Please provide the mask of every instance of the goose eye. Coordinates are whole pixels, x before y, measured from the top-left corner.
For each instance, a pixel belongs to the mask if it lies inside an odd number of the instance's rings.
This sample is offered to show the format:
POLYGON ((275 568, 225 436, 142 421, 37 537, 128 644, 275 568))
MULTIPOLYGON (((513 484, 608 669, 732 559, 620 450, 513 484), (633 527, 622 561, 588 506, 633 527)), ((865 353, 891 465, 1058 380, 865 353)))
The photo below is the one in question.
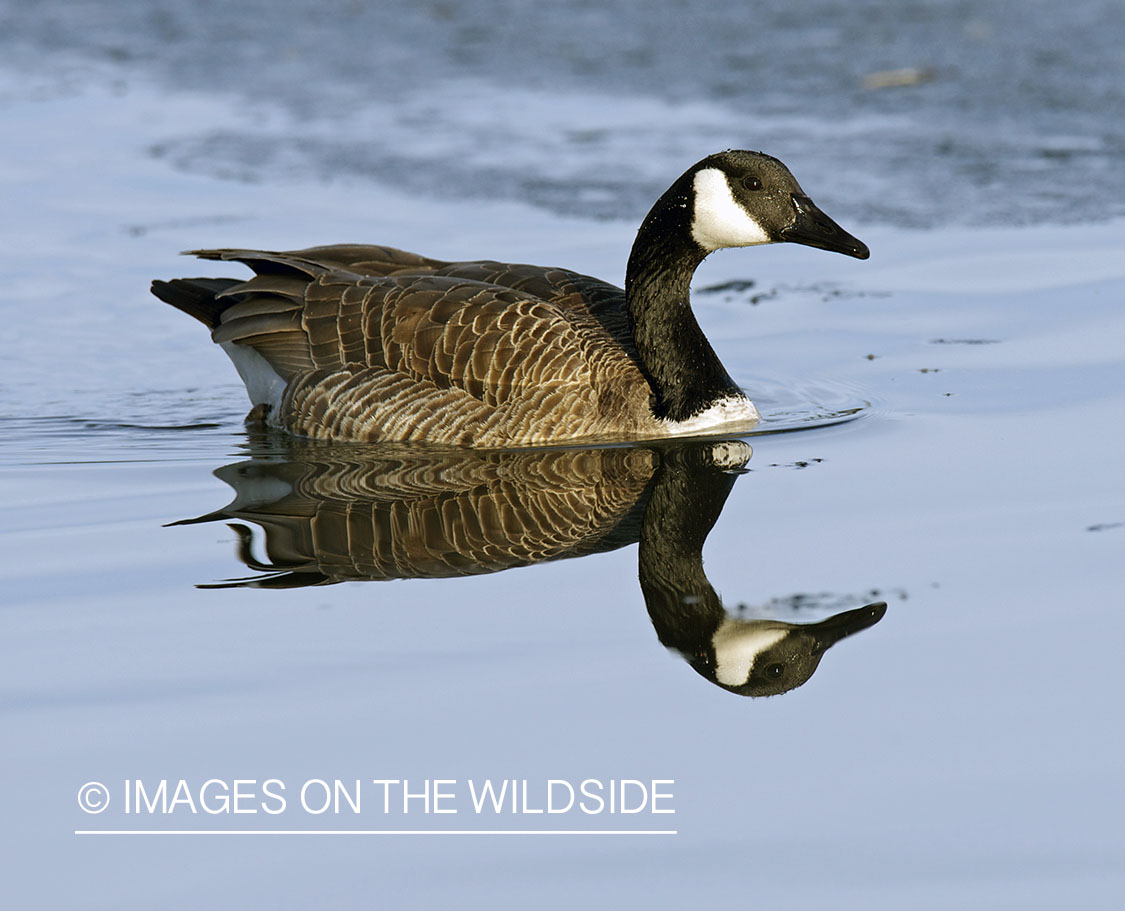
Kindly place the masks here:
POLYGON ((774 679, 780 678, 783 674, 785 669, 783 664, 778 663, 770 665, 766 669, 766 675, 771 678, 774 679))
POLYGON ((746 190, 751 191, 757 191, 762 189, 762 183, 758 178, 751 176, 747 176, 742 178, 740 182, 742 187, 746 190))

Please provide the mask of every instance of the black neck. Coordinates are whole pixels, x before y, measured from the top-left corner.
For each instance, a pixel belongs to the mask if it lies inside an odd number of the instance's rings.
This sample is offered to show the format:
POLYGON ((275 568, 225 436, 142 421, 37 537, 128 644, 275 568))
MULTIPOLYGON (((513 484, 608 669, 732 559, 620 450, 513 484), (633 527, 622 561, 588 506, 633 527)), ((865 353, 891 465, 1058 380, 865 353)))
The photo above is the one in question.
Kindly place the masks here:
POLYGON ((686 420, 721 399, 742 393, 720 362, 695 319, 690 304, 690 285, 693 274, 707 253, 691 237, 693 197, 690 174, 682 178, 662 196, 641 225, 630 256, 626 276, 626 298, 636 349, 643 369, 655 395, 654 410, 657 416, 674 421, 686 420))
POLYGON ((704 572, 702 553, 704 542, 718 518, 737 476, 714 464, 710 446, 688 445, 663 450, 656 480, 644 514, 639 541, 639 578, 647 609, 661 644, 679 651, 698 672, 713 679, 714 658, 712 636, 728 615, 704 572))

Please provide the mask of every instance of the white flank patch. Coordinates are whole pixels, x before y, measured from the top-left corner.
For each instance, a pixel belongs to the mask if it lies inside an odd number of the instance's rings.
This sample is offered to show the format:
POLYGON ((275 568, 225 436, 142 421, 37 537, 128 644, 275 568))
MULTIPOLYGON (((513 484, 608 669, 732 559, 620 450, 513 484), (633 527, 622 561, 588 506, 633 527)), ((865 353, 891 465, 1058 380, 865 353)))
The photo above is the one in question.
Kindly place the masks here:
POLYGON ((278 413, 281 399, 286 383, 265 358, 252 348, 232 342, 223 342, 219 344, 233 362, 246 388, 253 405, 266 404, 271 407, 271 416, 278 413))
POLYGON ((761 419, 759 412, 748 398, 732 396, 721 400, 699 413, 683 421, 664 421, 669 435, 678 436, 704 434, 713 431, 747 429, 757 424, 761 419))
POLYGON ((693 183, 695 198, 695 205, 692 224, 692 236, 699 245, 709 252, 722 248, 770 243, 771 239, 758 222, 734 199, 725 173, 716 168, 706 168, 696 172, 693 183))
POLYGON ((712 641, 716 656, 715 679, 720 683, 730 686, 746 684, 757 656, 783 639, 790 632, 785 628, 770 627, 762 628, 760 622, 740 620, 728 617, 713 636, 712 641))

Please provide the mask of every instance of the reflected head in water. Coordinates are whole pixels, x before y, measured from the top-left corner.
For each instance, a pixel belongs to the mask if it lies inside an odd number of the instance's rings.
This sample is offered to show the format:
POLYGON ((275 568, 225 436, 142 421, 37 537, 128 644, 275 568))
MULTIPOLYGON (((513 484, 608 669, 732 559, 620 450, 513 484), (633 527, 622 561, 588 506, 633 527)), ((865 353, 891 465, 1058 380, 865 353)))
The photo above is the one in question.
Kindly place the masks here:
POLYGON ((730 469, 743 467, 750 452, 736 465, 738 450, 709 447, 682 448, 667 451, 661 466, 662 482, 654 486, 645 512, 639 542, 639 574, 648 612, 661 643, 681 655, 698 673, 730 692, 748 696, 778 695, 802 685, 813 675, 825 651, 841 639, 874 625, 884 616, 887 604, 880 602, 840 613, 818 623, 790 623, 774 619, 747 619, 730 615, 704 573, 702 557, 703 543, 717 520, 737 476, 730 469))
MULTIPOLYGON (((804 684, 813 674, 826 650, 841 639, 874 625, 886 613, 886 602, 878 602, 835 615, 817 623, 789 623, 777 620, 736 618, 724 613, 719 626, 699 650, 683 656, 699 673, 731 692, 747 696, 767 696, 781 694, 804 684)), ((707 631, 705 611, 696 615, 704 624, 703 635, 707 631)))
POLYGON ((214 472, 235 490, 234 501, 216 512, 177 524, 226 520, 239 536, 239 557, 256 575, 200 587, 288 588, 341 582, 479 575, 542 562, 605 552, 639 542, 639 577, 646 605, 659 640, 719 687, 744 695, 774 695, 801 685, 813 674, 825 650, 838 640, 875 624, 886 609, 877 603, 809 625, 729 616, 703 571, 702 548, 734 484, 751 456, 751 447, 741 440, 670 443, 581 449, 494 451, 434 449, 403 445, 345 446, 265 437, 257 439, 250 458, 214 472), (265 559, 255 558, 252 524, 263 532, 265 559))

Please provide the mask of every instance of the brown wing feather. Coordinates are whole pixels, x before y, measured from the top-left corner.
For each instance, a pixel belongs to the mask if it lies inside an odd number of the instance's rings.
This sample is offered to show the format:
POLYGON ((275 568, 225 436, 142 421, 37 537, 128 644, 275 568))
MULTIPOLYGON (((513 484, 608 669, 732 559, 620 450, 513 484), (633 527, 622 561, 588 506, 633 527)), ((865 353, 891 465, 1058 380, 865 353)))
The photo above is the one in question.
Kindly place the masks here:
MULTIPOLYGON (((314 247, 280 255, 296 260, 315 263, 365 276, 382 276, 417 274, 433 274, 466 279, 513 289, 566 308, 582 310, 594 318, 633 356, 632 335, 626 309, 623 289, 596 278, 562 268, 491 261, 447 262, 384 246, 374 245, 343 244, 314 247)), ((213 255, 209 257, 248 260, 237 254, 256 255, 256 251, 201 251, 213 255)))
POLYGON ((308 261, 366 276, 386 276, 396 274, 415 274, 433 271, 452 264, 391 247, 375 245, 340 244, 312 247, 286 254, 308 261))
POLYGON ((632 358, 636 360, 629 319, 625 305, 625 294, 622 289, 601 280, 565 269, 521 264, 509 264, 491 261, 444 264, 434 270, 434 274, 469 279, 513 289, 522 293, 554 304, 567 310, 587 315, 597 321, 632 358))
POLYGON ((615 436, 638 432, 650 420, 649 389, 632 357, 603 319, 623 292, 596 280, 559 270, 487 262, 448 264, 387 248, 354 246, 277 253, 240 250, 196 251, 205 258, 243 261, 259 274, 221 292, 232 301, 212 334, 215 341, 245 344, 260 352, 290 384, 276 420, 301 435, 333 439, 439 440, 464 445, 521 445, 558 439, 615 436))

